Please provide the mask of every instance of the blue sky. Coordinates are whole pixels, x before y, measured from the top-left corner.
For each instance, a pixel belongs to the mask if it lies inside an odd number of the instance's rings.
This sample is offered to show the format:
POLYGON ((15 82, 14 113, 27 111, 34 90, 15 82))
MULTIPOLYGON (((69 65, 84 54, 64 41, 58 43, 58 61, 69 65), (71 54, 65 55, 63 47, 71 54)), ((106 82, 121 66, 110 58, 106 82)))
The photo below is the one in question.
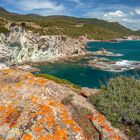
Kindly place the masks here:
POLYGON ((64 15, 80 17, 96 18, 103 19, 109 21, 116 21, 132 29, 136 30, 140 29, 140 0, 0 0, 0 6, 12 12, 14 12, 24 14, 32 13, 39 14, 44 16, 51 15, 64 15))

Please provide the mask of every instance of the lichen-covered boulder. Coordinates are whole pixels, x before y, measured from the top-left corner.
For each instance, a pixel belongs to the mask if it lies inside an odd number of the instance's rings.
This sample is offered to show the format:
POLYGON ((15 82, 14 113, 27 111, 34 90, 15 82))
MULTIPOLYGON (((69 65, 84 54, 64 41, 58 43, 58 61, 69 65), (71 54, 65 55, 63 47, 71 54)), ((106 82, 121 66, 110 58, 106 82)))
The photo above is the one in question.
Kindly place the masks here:
POLYGON ((17 70, 8 69, 6 70, 1 70, 0 73, 0 139, 9 140, 15 139, 28 140, 83 140, 85 139, 82 132, 80 128, 71 117, 70 113, 64 105, 59 102, 57 98, 54 94, 50 93, 47 87, 48 80, 38 77, 33 76, 31 73, 24 72, 17 70))

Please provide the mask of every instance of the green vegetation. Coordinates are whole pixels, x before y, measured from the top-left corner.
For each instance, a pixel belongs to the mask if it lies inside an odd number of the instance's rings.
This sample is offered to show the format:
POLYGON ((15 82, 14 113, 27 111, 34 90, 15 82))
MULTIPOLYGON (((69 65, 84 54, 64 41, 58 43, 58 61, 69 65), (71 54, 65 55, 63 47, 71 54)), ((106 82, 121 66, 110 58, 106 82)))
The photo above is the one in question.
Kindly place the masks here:
POLYGON ((72 116, 75 121, 80 127, 81 128, 82 128, 84 135, 87 139, 88 140, 92 140, 96 139, 94 140, 100 139, 100 137, 99 133, 95 128, 92 123, 88 118, 89 115, 90 117, 93 113, 89 110, 86 108, 78 106, 74 106, 73 104, 72 109, 73 109, 72 112, 72 116))
POLYGON ((126 132, 126 134, 135 139, 139 139, 140 137, 140 80, 134 79, 136 78, 126 77, 122 77, 122 76, 117 78, 111 79, 107 86, 102 86, 100 95, 94 96, 90 96, 88 100, 89 100, 91 104, 95 105, 97 109, 98 110, 106 116, 109 121, 111 121, 114 126, 117 127, 126 132))
POLYGON ((70 81, 56 77, 48 74, 37 74, 36 76, 45 78, 53 81, 60 84, 63 84, 69 87, 75 91, 79 93, 81 92, 81 87, 70 82, 70 81))
POLYGON ((61 101, 63 104, 67 106, 68 105, 70 105, 73 99, 73 96, 75 96, 71 94, 69 95, 61 101))
POLYGON ((116 22, 109 22, 102 20, 101 20, 94 18, 79 18, 64 16, 48 16, 46 17, 33 14, 26 15, 22 15, 11 13, 2 8, 0 8, 0 17, 1 17, 14 22, 20 22, 25 23, 27 24, 27 28, 35 32, 35 33, 39 33, 45 35, 65 35, 69 36, 73 38, 78 38, 79 36, 86 35, 89 39, 106 40, 110 40, 116 38, 122 37, 130 35, 140 35, 140 32, 136 32, 129 29, 123 26, 116 22), (32 27, 29 25, 28 27, 29 22, 34 24, 40 27, 41 28, 32 27))
POLYGON ((0 33, 8 33, 9 31, 7 28, 0 25, 0 33))

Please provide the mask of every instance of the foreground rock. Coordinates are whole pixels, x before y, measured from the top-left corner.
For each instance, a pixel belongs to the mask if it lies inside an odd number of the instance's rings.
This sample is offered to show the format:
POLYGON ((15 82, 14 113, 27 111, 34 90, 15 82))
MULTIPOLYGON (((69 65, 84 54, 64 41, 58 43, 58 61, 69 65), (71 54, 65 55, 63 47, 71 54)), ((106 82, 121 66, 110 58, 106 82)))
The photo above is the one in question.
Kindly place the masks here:
POLYGON ((107 139, 117 140, 128 139, 120 131, 112 127, 110 123, 106 120, 104 116, 99 113, 91 104, 87 102, 85 98, 78 94, 73 90, 65 85, 58 84, 52 81, 42 78, 36 77, 29 73, 18 70, 7 69, 9 70, 1 70, 0 73, 0 127, 0 138, 8 140, 10 139, 33 140, 58 140, 85 140, 86 138, 89 140, 99 140, 100 138, 104 140, 107 139), (90 129, 87 130, 89 127, 90 124, 90 129), (70 100, 70 95, 71 97, 72 100, 70 100), (62 104, 64 102, 65 106, 62 104))
POLYGON ((9 68, 6 64, 2 63, 0 63, 0 70, 3 69, 9 69, 9 68))
POLYGON ((33 140, 62 140, 66 139, 77 140, 83 140, 85 139, 80 128, 74 121, 70 116, 70 114, 65 106, 60 103, 57 99, 57 96, 48 91, 47 85, 49 81, 45 79, 41 78, 35 78, 32 74, 24 72, 12 70, 6 70, 0 71, 0 97, 1 95, 0 104, 0 138, 8 140, 10 139, 33 140))
POLYGON ((49 62, 56 61, 60 59, 63 59, 76 56, 84 55, 86 52, 86 50, 85 43, 77 39, 73 39, 69 37, 62 35, 42 36, 38 34, 34 34, 33 32, 25 30, 23 27, 13 26, 11 26, 9 27, 10 33, 6 34, 0 34, 0 61, 5 60, 7 60, 3 58, 8 58, 12 64, 18 63, 33 62, 49 62), (8 57, 7 55, 8 53, 8 57))
POLYGON ((100 90, 98 89, 85 88, 87 87, 83 88, 82 87, 81 95, 87 98, 88 97, 90 96, 99 94, 100 90))
POLYGON ((36 72, 40 70, 40 69, 37 68, 26 64, 27 65, 19 65, 14 67, 24 71, 29 72, 36 72))

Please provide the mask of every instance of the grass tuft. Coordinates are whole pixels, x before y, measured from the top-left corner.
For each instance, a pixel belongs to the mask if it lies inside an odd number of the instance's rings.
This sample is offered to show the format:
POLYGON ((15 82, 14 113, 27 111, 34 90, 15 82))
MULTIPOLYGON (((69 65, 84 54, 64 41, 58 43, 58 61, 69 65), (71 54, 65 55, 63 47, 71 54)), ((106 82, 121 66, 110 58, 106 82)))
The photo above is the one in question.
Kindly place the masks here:
POLYGON ((67 80, 56 77, 48 74, 37 74, 36 76, 45 78, 53 81, 57 83, 66 85, 67 86, 72 89, 78 93, 81 93, 81 87, 80 86, 73 83, 67 80))

